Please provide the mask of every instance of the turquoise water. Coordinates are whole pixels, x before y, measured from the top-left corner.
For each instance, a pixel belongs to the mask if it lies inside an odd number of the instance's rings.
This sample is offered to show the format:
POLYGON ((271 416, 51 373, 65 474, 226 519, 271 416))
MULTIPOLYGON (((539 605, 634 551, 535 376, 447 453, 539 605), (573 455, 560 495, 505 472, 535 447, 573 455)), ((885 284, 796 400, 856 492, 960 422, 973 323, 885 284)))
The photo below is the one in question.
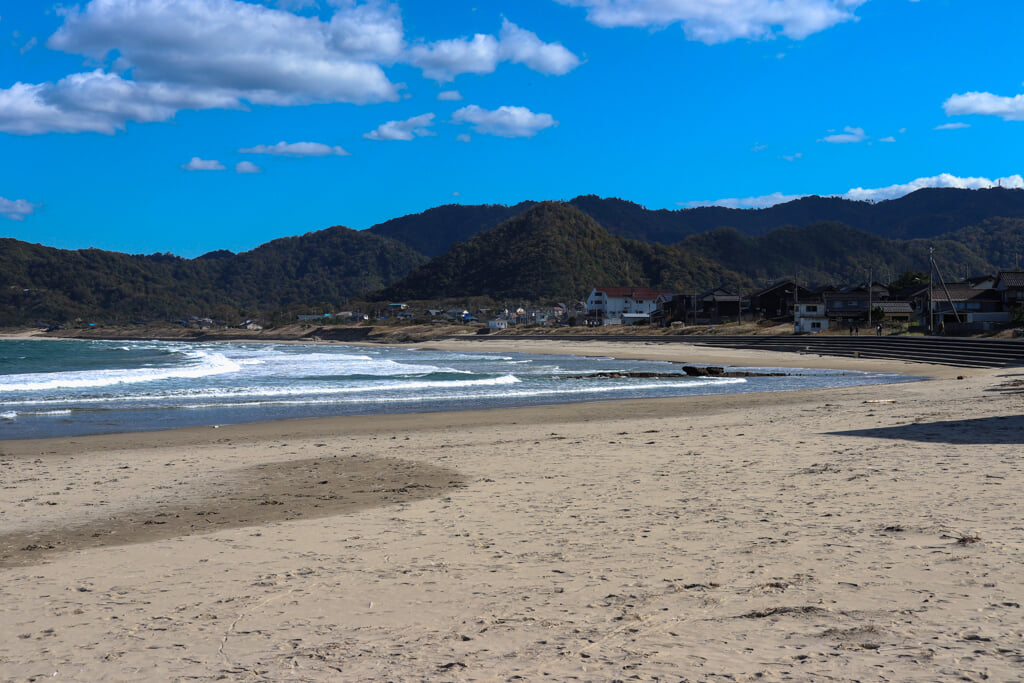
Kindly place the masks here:
POLYGON ((434 411, 523 406, 599 400, 788 390, 908 381, 913 379, 892 374, 818 370, 787 370, 787 377, 646 379, 630 378, 573 379, 574 375, 602 372, 682 372, 679 365, 660 362, 506 353, 460 353, 403 348, 324 345, 43 340, 0 340, 0 439, 29 438, 162 429, 304 417, 434 411))

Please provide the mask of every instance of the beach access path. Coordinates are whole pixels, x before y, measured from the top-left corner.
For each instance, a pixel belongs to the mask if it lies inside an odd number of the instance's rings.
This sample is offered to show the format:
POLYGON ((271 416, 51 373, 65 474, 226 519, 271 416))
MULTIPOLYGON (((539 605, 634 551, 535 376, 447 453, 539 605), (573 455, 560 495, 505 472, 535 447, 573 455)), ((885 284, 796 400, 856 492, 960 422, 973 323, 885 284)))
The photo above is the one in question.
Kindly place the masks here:
MULTIPOLYGON (((1024 669, 1024 469, 1024 370, 971 369, 669 345, 515 341, 506 350, 619 356, 729 365, 868 369, 928 376, 928 381, 816 391, 606 402, 504 410, 306 420, 134 434, 0 443, 0 676, 5 680, 538 680, 1017 680, 1024 669)), ((483 351, 472 340, 430 345, 483 351)))

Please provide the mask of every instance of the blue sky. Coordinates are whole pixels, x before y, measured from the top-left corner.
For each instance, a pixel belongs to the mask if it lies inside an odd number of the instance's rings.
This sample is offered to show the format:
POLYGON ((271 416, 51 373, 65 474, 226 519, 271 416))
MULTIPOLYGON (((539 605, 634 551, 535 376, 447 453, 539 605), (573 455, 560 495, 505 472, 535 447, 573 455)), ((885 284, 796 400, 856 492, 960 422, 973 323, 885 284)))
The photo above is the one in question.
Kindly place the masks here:
POLYGON ((134 253, 172 252, 190 258, 215 249, 247 250, 272 239, 342 225, 358 229, 443 204, 503 204, 590 194, 620 197, 651 208, 676 209, 710 202, 750 208, 810 194, 881 200, 924 186, 1024 186, 1020 175, 1024 136, 1024 53, 1019 49, 1024 3, 995 0, 452 0, 444 3, 407 0, 91 0, 72 5, 0 0, 0 235, 67 249, 92 247, 134 253))

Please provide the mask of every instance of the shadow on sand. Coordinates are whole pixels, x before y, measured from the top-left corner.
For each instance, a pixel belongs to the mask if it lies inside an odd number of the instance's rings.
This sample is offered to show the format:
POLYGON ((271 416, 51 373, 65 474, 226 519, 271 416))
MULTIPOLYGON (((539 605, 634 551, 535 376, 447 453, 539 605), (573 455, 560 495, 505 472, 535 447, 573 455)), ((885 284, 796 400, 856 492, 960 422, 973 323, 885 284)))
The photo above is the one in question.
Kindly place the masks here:
POLYGON ((906 440, 923 442, 979 445, 1024 444, 1024 415, 993 417, 911 424, 881 428, 830 432, 834 435, 906 440))

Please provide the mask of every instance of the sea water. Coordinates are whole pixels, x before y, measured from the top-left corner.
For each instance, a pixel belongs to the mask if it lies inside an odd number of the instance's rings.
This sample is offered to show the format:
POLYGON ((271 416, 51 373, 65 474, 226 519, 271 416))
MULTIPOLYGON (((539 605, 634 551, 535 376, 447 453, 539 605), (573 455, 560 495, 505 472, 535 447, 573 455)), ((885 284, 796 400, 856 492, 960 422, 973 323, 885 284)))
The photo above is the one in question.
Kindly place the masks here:
POLYGON ((585 377, 597 373, 682 373, 678 363, 556 355, 483 352, 451 352, 391 347, 356 347, 330 344, 216 343, 142 341, 0 340, 0 439, 30 438, 163 429, 307 417, 437 411, 540 405, 584 401, 804 389, 908 381, 914 378, 885 373, 759 368, 753 370, 789 373, 782 377, 716 378, 585 377))

